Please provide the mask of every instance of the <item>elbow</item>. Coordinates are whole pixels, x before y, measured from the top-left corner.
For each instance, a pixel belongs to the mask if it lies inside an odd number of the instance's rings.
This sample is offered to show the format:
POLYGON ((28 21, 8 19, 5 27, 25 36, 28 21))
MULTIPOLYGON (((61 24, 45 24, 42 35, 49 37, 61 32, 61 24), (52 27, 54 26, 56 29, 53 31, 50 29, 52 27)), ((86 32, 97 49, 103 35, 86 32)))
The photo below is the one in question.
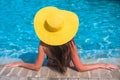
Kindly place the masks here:
POLYGON ((83 69, 76 69, 80 72, 85 72, 87 70, 83 69))
POLYGON ((77 67, 77 70, 80 72, 85 72, 86 70, 86 68, 82 67, 77 67))
POLYGON ((35 66, 34 70, 37 71, 41 70, 40 69, 40 66, 35 66))
POLYGON ((80 72, 83 72, 93 70, 85 67, 82 68, 78 68, 79 73, 80 72))
POLYGON ((39 68, 36 68, 33 70, 38 71, 39 71, 39 68))

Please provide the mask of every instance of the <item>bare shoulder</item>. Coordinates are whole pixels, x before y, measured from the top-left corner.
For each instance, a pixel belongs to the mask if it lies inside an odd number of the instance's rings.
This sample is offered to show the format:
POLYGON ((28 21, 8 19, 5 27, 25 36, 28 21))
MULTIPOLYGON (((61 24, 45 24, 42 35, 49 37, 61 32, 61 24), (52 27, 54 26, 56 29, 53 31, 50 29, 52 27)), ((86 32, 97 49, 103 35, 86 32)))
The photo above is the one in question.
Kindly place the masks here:
POLYGON ((42 48, 45 52, 46 50, 46 43, 45 45, 42 41, 41 43, 40 41, 39 48, 42 48))
POLYGON ((42 42, 41 42, 40 46, 42 47, 45 53, 48 57, 53 58, 52 54, 49 49, 48 45, 42 42))

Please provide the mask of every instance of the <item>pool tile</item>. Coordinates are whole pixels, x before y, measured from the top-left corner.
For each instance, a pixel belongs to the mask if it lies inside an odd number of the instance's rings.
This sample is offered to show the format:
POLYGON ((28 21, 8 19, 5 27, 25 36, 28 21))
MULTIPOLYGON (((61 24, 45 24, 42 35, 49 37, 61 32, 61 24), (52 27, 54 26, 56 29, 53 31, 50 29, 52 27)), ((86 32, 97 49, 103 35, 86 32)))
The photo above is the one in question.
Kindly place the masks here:
POLYGON ((39 72, 36 71, 32 71, 32 73, 31 77, 37 77, 37 73, 39 72))
POLYGON ((93 78, 99 78, 100 71, 101 70, 98 69, 90 71, 91 77, 91 78, 95 79, 93 78))
POLYGON ((79 72, 79 78, 83 78, 84 79, 88 78, 88 72, 87 71, 85 72, 79 72))
POLYGON ((42 77, 48 77, 48 76, 50 69, 49 67, 41 67, 40 70, 39 74, 41 78, 42 77))
POLYGON ((98 77, 102 78, 106 78, 104 79, 111 78, 111 74, 110 74, 109 70, 104 69, 100 69, 100 76, 98 77))
POLYGON ((120 80, 120 74, 119 69, 117 69, 112 71, 111 72, 112 78, 119 78, 120 80))
POLYGON ((71 68, 68 68, 68 71, 69 77, 74 78, 79 78, 79 74, 79 73, 81 73, 76 70, 71 68))
POLYGON ((1 69, 0 74, 0 76, 5 76, 10 72, 11 68, 5 67, 5 66, 1 69))
POLYGON ((27 69, 25 68, 21 71, 20 76, 22 77, 26 77, 28 73, 28 71, 31 69, 27 69))

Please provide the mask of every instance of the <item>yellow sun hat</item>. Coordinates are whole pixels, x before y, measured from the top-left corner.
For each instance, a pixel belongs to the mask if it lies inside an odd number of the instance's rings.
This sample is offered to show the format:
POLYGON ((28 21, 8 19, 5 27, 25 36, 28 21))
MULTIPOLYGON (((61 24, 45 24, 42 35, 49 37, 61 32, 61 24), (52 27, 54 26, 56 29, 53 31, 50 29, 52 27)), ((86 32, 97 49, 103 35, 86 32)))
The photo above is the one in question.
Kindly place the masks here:
POLYGON ((78 16, 74 13, 69 11, 63 10, 61 10, 55 7, 49 6, 50 7, 46 7, 39 10, 36 14, 34 18, 34 28, 37 35, 40 40, 45 43, 49 45, 55 46, 62 45, 66 43, 72 39, 75 35, 78 30, 79 20, 78 21, 78 16))

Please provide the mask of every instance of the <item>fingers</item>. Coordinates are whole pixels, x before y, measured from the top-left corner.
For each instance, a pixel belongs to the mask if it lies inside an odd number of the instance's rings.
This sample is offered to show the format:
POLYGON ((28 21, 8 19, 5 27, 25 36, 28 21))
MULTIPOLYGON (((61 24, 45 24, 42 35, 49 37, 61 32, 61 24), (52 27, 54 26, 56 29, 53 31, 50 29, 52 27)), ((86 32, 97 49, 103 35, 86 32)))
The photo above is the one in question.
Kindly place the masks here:
POLYGON ((115 69, 116 68, 111 67, 107 66, 109 67, 105 67, 105 69, 111 70, 111 71, 115 69))
POLYGON ((110 70, 118 69, 118 67, 114 65, 110 64, 100 64, 102 68, 110 70))
POLYGON ((118 69, 118 67, 114 65, 108 64, 106 64, 105 67, 105 69, 111 70, 118 69))
POLYGON ((13 64, 8 64, 4 66, 9 67, 13 64))
POLYGON ((17 63, 11 63, 4 66, 9 67, 16 67, 20 65, 17 63))
POLYGON ((113 69, 118 69, 118 67, 114 65, 109 65, 107 66, 113 69))

